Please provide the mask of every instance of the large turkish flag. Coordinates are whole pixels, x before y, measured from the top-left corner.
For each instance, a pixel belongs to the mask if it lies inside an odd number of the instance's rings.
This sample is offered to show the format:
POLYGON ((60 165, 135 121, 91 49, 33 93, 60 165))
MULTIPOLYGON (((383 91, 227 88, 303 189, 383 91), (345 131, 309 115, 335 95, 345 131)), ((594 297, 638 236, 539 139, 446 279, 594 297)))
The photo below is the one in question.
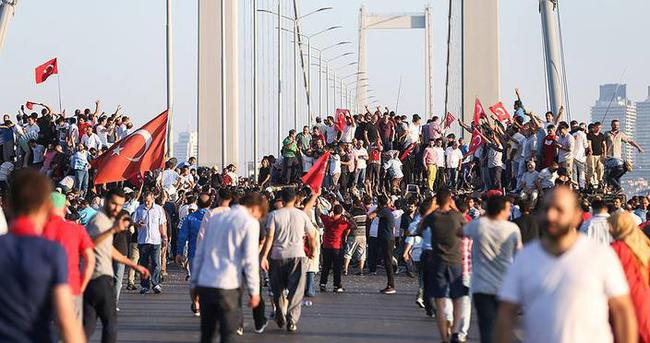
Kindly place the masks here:
POLYGON ((116 143, 108 150, 92 162, 92 166, 98 170, 94 180, 94 184, 101 184, 125 180, 144 173, 144 172, 164 167, 164 157, 167 131, 168 113, 169 112, 165 111, 139 129, 116 143))
POLYGON ((305 185, 309 185, 313 192, 317 192, 317 190, 321 188, 324 179, 325 171, 330 156, 330 152, 325 152, 314 164, 309 170, 302 178, 302 180, 305 185))

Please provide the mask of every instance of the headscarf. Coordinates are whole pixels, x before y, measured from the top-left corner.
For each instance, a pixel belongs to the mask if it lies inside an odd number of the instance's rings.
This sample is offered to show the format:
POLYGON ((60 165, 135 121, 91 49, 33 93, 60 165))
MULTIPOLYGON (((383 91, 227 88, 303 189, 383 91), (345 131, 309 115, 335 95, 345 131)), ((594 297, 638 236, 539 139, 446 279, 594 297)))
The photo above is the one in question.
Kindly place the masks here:
POLYGON ((650 283, 649 282, 648 267, 650 263, 650 241, 636 224, 631 214, 625 211, 621 211, 611 216, 608 220, 611 227, 610 232, 614 239, 625 243, 635 256, 640 264, 640 268, 641 274, 646 284, 650 283))

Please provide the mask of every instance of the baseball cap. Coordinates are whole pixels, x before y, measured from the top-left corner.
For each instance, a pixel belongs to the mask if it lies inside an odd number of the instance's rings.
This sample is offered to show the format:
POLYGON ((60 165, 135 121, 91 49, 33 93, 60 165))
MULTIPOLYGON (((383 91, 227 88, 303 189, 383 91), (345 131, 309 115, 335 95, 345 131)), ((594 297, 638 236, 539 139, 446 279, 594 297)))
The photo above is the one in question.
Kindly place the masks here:
POLYGON ((124 187, 124 189, 123 190, 125 194, 133 193, 134 191, 134 190, 128 187, 124 187))

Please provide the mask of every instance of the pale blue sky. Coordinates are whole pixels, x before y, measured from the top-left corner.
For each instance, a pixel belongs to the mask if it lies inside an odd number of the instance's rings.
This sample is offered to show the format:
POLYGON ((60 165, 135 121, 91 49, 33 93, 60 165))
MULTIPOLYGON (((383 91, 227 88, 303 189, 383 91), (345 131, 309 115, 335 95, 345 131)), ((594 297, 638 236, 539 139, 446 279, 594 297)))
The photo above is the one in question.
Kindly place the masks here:
MULTIPOLYGON (((165 0, 65 1, 25 0, 20 2, 4 48, 0 53, 0 112, 13 113, 26 99, 57 104, 56 78, 38 86, 34 84, 33 67, 52 57, 59 56, 64 107, 68 109, 91 107, 96 98, 102 99, 105 111, 110 112, 120 103, 139 125, 163 110, 165 102, 165 0)), ((624 81, 628 84, 628 95, 635 100, 645 100, 650 82, 650 50, 646 41, 650 26, 647 16, 650 11, 650 0, 561 0, 561 14, 573 117, 587 121, 590 107, 596 98, 599 84, 624 81)), ((544 111, 544 87, 539 14, 536 0, 501 0, 501 29, 502 98, 509 107, 516 85, 521 88, 529 107, 539 112, 544 111)), ((395 103, 399 78, 404 77, 399 112, 423 113, 424 87, 423 33, 412 30, 369 33, 369 77, 377 98, 391 106, 395 103)), ((343 25, 344 29, 322 35, 313 41, 315 45, 324 46, 340 40, 352 40, 355 45, 345 49, 356 53, 358 8, 364 3, 371 12, 418 12, 429 2, 434 10, 435 111, 442 111, 447 1, 393 0, 302 0, 302 13, 324 6, 334 6, 334 10, 317 14, 305 21, 303 29, 307 34, 332 25, 343 25)), ((197 0, 176 0, 174 7, 176 117, 177 131, 194 129, 196 112, 196 24, 197 0)), ((250 59, 250 29, 242 25, 241 58, 250 59)), ((271 101, 262 98, 262 112, 272 111, 271 101)), ((275 7, 276 0, 259 0, 260 7, 275 7)), ((250 9, 250 1, 240 0, 242 11, 250 9)), ((243 137, 250 138, 246 123, 242 123, 243 137)), ((241 104, 245 104, 251 92, 243 91, 241 104)), ((242 63, 242 76, 248 76, 247 63, 242 63)), ((251 107, 242 106, 242 111, 248 116, 251 107)), ((261 143, 272 146, 273 136, 261 143)), ((250 81, 244 81, 242 87, 250 90, 250 81)), ((356 60, 338 60, 338 65, 356 60)), ((261 68, 275 63, 269 59, 261 68)), ((267 22, 268 28, 276 24, 267 22)))

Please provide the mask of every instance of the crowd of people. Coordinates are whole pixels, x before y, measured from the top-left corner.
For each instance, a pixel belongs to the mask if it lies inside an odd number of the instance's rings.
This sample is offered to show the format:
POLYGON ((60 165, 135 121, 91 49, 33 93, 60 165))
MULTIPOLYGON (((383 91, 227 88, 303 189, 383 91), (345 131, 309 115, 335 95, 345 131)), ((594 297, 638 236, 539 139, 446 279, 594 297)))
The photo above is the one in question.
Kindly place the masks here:
POLYGON ((527 342, 650 342, 650 282, 649 197, 641 196, 628 199, 621 193, 620 177, 632 167, 623 158, 624 142, 643 152, 642 148, 623 133, 615 119, 606 133, 600 123, 563 122, 563 113, 548 112, 543 119, 525 109, 517 91, 513 117, 506 120, 478 111, 472 123, 457 122, 473 136, 468 142, 453 133, 450 115, 423 120, 418 114, 409 118, 381 108, 360 114, 338 113, 298 132, 290 130, 278 155, 263 157, 256 180, 239 176, 237 166, 198 166, 194 156, 183 162, 168 158, 164 167, 120 182, 95 186, 92 161, 134 128, 119 106, 112 115, 87 109, 69 117, 42 104, 41 114, 20 112, 15 123, 7 114, 0 129, 2 147, 0 183, 8 233, 0 236, 0 271, 5 277, 0 286, 0 341, 53 341, 80 342, 93 335, 98 320, 102 322, 101 342, 116 342, 120 295, 123 289, 144 295, 163 293, 168 266, 178 265, 185 273, 191 295, 188 304, 195 316, 200 317, 201 342, 231 342, 244 333, 241 299, 246 291, 253 314, 255 333, 262 334, 271 320, 290 333, 298 333, 302 306, 320 292, 344 293, 346 277, 371 278, 380 271, 386 274, 386 286, 378 291, 387 296, 400 292, 400 272, 419 280, 414 305, 435 325, 443 342, 466 342, 473 312, 478 321, 481 342, 511 342, 519 319, 527 342), (326 156, 323 186, 305 185, 300 178, 326 156), (264 288, 272 295, 265 299, 264 288))

